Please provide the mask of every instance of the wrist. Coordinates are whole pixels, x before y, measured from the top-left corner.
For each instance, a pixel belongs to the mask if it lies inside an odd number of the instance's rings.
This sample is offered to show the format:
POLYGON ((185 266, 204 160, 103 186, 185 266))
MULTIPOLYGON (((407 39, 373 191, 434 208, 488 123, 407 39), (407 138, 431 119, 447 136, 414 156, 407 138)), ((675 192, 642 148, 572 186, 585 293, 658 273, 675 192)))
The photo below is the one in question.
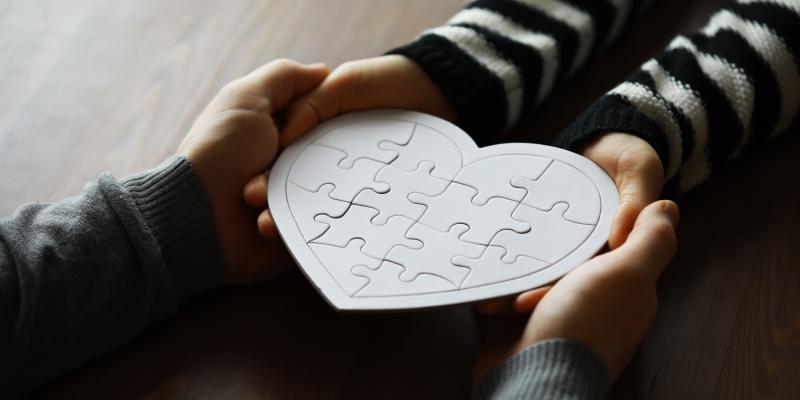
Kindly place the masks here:
POLYGON ((388 62, 397 65, 398 69, 404 71, 405 78, 399 81, 408 83, 413 90, 418 90, 417 95, 421 102, 419 105, 419 111, 425 112, 455 123, 457 116, 456 111, 453 105, 442 90, 431 77, 419 64, 409 57, 402 55, 391 54, 383 56, 388 62))
POLYGON ((222 283, 223 265, 221 252, 214 222, 212 207, 203 184, 186 158, 177 156, 171 157, 155 168, 124 179, 121 184, 127 191, 138 209, 155 240, 175 288, 176 300, 180 301, 198 292, 218 286, 222 283))

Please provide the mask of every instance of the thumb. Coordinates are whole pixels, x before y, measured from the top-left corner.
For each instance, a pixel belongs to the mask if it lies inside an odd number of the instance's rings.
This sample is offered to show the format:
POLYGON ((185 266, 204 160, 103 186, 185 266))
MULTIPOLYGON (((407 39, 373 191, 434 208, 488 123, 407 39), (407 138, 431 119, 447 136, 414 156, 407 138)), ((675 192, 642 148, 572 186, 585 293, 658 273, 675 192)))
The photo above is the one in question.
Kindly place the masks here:
POLYGON ((453 121, 456 116, 455 110, 443 93, 420 66, 406 57, 397 55, 389 55, 368 59, 348 62, 341 65, 316 89, 295 101, 290 107, 287 113, 286 124, 281 132, 280 143, 283 148, 316 125, 338 115, 349 112, 385 108, 394 108, 414 110, 429 113, 453 121))
POLYGON ((625 171, 621 171, 617 184, 619 189, 620 201, 618 209, 613 221, 611 232, 609 236, 609 246, 612 250, 622 245, 627 239, 638 217, 647 205, 657 200, 660 194, 660 185, 651 183, 641 174, 635 172, 625 171))
POLYGON ((268 105, 270 114, 284 108, 296 97, 306 93, 319 85, 327 76, 330 69, 324 64, 305 65, 291 60, 281 59, 269 63, 257 69, 241 79, 242 90, 258 96, 264 96, 269 101, 268 105))
POLYGON ((650 279, 654 282, 674 255, 677 245, 677 240, 675 230, 680 218, 678 206, 673 201, 663 200, 654 203, 646 207, 638 217, 628 239, 618 252, 619 256, 627 260, 633 260, 633 267, 643 270, 650 279))
POLYGON ((401 88, 393 87, 400 78, 392 79, 393 70, 391 64, 387 64, 386 56, 369 59, 344 63, 333 71, 330 76, 319 87, 294 101, 287 111, 286 122, 281 132, 280 139, 280 146, 284 147, 318 124, 346 112, 375 108, 394 107, 395 98, 403 96, 401 88))
POLYGON ((647 142, 633 135, 622 133, 609 133, 603 136, 588 149, 585 155, 597 163, 613 178, 619 191, 620 203, 614 219, 609 237, 609 246, 612 250, 622 245, 633 227, 638 215, 646 206, 659 199, 664 183, 664 173, 658 154, 647 142))

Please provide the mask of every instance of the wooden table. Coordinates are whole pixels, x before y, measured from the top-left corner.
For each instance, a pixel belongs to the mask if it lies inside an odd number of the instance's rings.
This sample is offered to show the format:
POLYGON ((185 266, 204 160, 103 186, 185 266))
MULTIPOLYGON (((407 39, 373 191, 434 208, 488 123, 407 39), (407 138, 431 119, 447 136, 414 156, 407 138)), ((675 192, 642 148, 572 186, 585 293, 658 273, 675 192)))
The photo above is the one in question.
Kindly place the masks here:
MULTIPOLYGON (((464 2, 460 0, 336 0, 244 0, 32 1, 0 1, 0 215, 7 215, 24 202, 56 200, 76 193, 101 171, 109 170, 121 177, 153 165, 172 152, 202 107, 224 83, 278 56, 337 65, 346 60, 374 55, 405 42, 422 29, 440 24, 464 2)), ((419 313, 383 315, 340 315, 330 310, 298 272, 261 285, 219 291, 187 303, 175 318, 149 328, 133 342, 41 389, 34 397, 55 398, 418 398, 465 398, 469 393, 471 361, 480 343, 470 311, 461 308, 419 313)), ((758 154, 745 157, 701 188, 679 199, 683 212, 679 254, 661 280, 661 311, 637 356, 613 389, 612 398, 791 398, 800 395, 800 167, 798 138, 789 138, 758 154)), ((531 113, 507 139, 547 137, 568 123, 579 111, 661 49, 674 34, 698 27, 721 1, 662 0, 599 59, 537 111, 531 113)))

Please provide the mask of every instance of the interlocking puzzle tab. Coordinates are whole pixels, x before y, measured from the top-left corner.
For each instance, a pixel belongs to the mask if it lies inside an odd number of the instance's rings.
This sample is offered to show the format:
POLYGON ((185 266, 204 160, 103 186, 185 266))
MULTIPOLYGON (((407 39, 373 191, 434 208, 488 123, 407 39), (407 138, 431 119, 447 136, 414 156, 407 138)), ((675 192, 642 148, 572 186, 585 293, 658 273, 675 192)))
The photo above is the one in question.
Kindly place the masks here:
POLYGON ((356 298, 415 295, 446 292, 491 285, 540 272, 557 263, 585 242, 597 226, 602 205, 598 189, 589 177, 568 163, 545 156, 529 154, 495 154, 467 162, 461 148, 447 135, 425 124, 390 119, 381 121, 363 121, 327 132, 305 147, 295 161, 288 175, 286 200, 305 241, 328 272, 347 295, 356 298))

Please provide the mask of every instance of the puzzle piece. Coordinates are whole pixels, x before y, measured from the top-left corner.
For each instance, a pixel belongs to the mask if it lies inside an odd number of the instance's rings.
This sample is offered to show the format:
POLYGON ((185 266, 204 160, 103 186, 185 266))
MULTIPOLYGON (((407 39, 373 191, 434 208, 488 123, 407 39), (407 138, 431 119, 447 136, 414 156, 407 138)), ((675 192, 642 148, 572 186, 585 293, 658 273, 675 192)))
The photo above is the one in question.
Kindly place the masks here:
POLYGON ((408 143, 415 129, 416 124, 411 122, 396 120, 368 120, 356 122, 343 128, 336 129, 318 139, 313 143, 340 150, 346 153, 346 157, 338 162, 339 167, 347 169, 353 168, 356 161, 360 159, 370 159, 385 164, 392 162, 398 156, 397 152, 380 148, 379 143, 388 142, 403 146, 408 143))
POLYGON ((410 172, 402 170, 390 165, 380 170, 375 179, 378 182, 384 182, 390 185, 389 191, 385 193, 377 193, 369 188, 360 192, 353 201, 353 203, 378 209, 380 213, 371 221, 378 225, 384 225, 391 216, 403 216, 416 220, 425 212, 425 206, 411 202, 408 198, 409 193, 419 193, 431 196, 441 193, 448 186, 449 181, 434 177, 430 173, 434 167, 433 163, 423 161, 416 170, 410 172))
POLYGON ((343 247, 353 239, 361 239, 365 241, 365 245, 360 249, 364 254, 382 260, 393 246, 400 245, 412 248, 420 248, 423 243, 406 238, 405 234, 416 221, 405 217, 397 216, 390 218, 385 225, 376 225, 370 221, 378 214, 378 210, 368 207, 352 204, 345 214, 338 219, 327 215, 318 215, 314 220, 328 224, 330 228, 312 242, 343 247))
POLYGON ((399 145, 389 142, 380 143, 379 148, 397 151, 398 157, 391 163, 397 168, 408 171, 416 170, 421 162, 426 161, 434 163, 435 167, 431 173, 432 175, 443 179, 450 180, 458 174, 463 164, 461 152, 454 142, 440 133, 422 124, 418 124, 408 144, 404 145, 399 145))
POLYGON ((309 246, 316 255, 327 261, 325 267, 331 275, 344 290, 347 294, 352 295, 369 283, 368 279, 352 274, 352 269, 356 266, 364 266, 372 269, 376 268, 381 264, 382 260, 368 256, 361 251, 366 242, 362 239, 352 239, 345 248, 326 244, 314 243, 310 243, 309 246))
POLYGON ((290 180, 302 188, 315 192, 324 184, 329 183, 335 186, 334 190, 330 192, 330 197, 343 201, 350 202, 362 190, 369 188, 379 193, 383 193, 389 190, 389 185, 384 182, 375 182, 374 178, 385 164, 369 159, 363 158, 356 160, 352 169, 345 169, 338 166, 340 161, 347 157, 347 153, 330 147, 317 145, 309 145, 297 159, 290 176, 290 180))
POLYGON ((522 256, 518 257, 516 262, 510 264, 502 261, 501 258, 505 253, 505 249, 495 246, 489 246, 483 254, 478 258, 471 258, 460 256, 454 257, 453 262, 455 264, 470 268, 470 272, 460 287, 462 289, 476 287, 513 279, 532 274, 549 266, 548 263, 528 257, 522 256))
POLYGON ((589 177, 574 167, 560 161, 554 161, 552 165, 545 171, 539 179, 533 180, 521 177, 516 177, 511 180, 511 185, 528 191, 522 203, 541 210, 550 210, 557 203, 561 202, 569 204, 569 208, 563 217, 573 222, 591 225, 596 225, 600 215, 601 204, 599 195, 595 185, 589 177), (587 187, 596 188, 592 191, 587 191, 587 187))
POLYGON ((331 198, 330 194, 335 188, 333 184, 324 184, 316 191, 310 191, 292 183, 287 184, 287 194, 288 200, 292 205, 293 215, 302 235, 306 241, 310 241, 319 236, 328 228, 328 226, 315 220, 316 215, 325 214, 335 218, 342 216, 350 205, 349 203, 331 198))
POLYGON ((523 233, 530 230, 530 226, 511 217, 513 211, 519 203, 503 198, 494 197, 484 205, 480 206, 473 204, 471 200, 477 192, 474 188, 453 182, 448 187, 442 194, 433 197, 414 193, 408 196, 412 202, 426 205, 427 209, 419 222, 441 232, 448 232, 453 225, 460 223, 465 224, 471 228, 460 236, 462 240, 473 243, 487 245, 498 232, 508 229, 516 232, 523 233))
POLYGON ((393 247, 385 258, 402 266, 406 269, 400 276, 400 280, 407 281, 416 279, 419 275, 427 273, 446 279, 458 287, 469 272, 469 268, 453 265, 450 259, 456 254, 471 257, 476 257, 482 253, 484 246, 461 241, 459 237, 470 228, 466 225, 460 224, 452 226, 448 232, 440 232, 420 224, 415 224, 407 233, 406 237, 421 241, 424 245, 418 249, 412 249, 400 246, 393 247), (449 249, 445 253, 442 249, 449 249))
POLYGON ((544 211, 522 204, 512 213, 513 218, 531 225, 531 231, 522 234, 508 230, 500 231, 492 241, 490 245, 501 247, 507 251, 502 261, 506 263, 514 263, 519 256, 528 255, 551 264, 556 262, 571 252, 588 238, 594 229, 594 226, 575 223, 564 219, 563 215, 568 209, 568 204, 558 203, 549 211, 544 211))
POLYGON ((521 201, 526 195, 526 190, 512 186, 510 180, 497 177, 497 171, 503 171, 502 177, 523 177, 532 180, 537 180, 553 162, 552 158, 521 154, 508 155, 488 157, 466 165, 453 180, 476 189, 477 193, 471 201, 477 205, 485 205, 490 198, 500 197, 515 201, 521 201))
POLYGON ((452 283, 440 277, 428 274, 419 275, 416 279, 407 282, 399 279, 404 270, 402 266, 385 260, 378 269, 371 269, 366 267, 360 266, 353 268, 353 274, 369 279, 369 283, 354 295, 356 297, 376 297, 398 295, 412 295, 428 293, 433 293, 457 289, 452 283))

